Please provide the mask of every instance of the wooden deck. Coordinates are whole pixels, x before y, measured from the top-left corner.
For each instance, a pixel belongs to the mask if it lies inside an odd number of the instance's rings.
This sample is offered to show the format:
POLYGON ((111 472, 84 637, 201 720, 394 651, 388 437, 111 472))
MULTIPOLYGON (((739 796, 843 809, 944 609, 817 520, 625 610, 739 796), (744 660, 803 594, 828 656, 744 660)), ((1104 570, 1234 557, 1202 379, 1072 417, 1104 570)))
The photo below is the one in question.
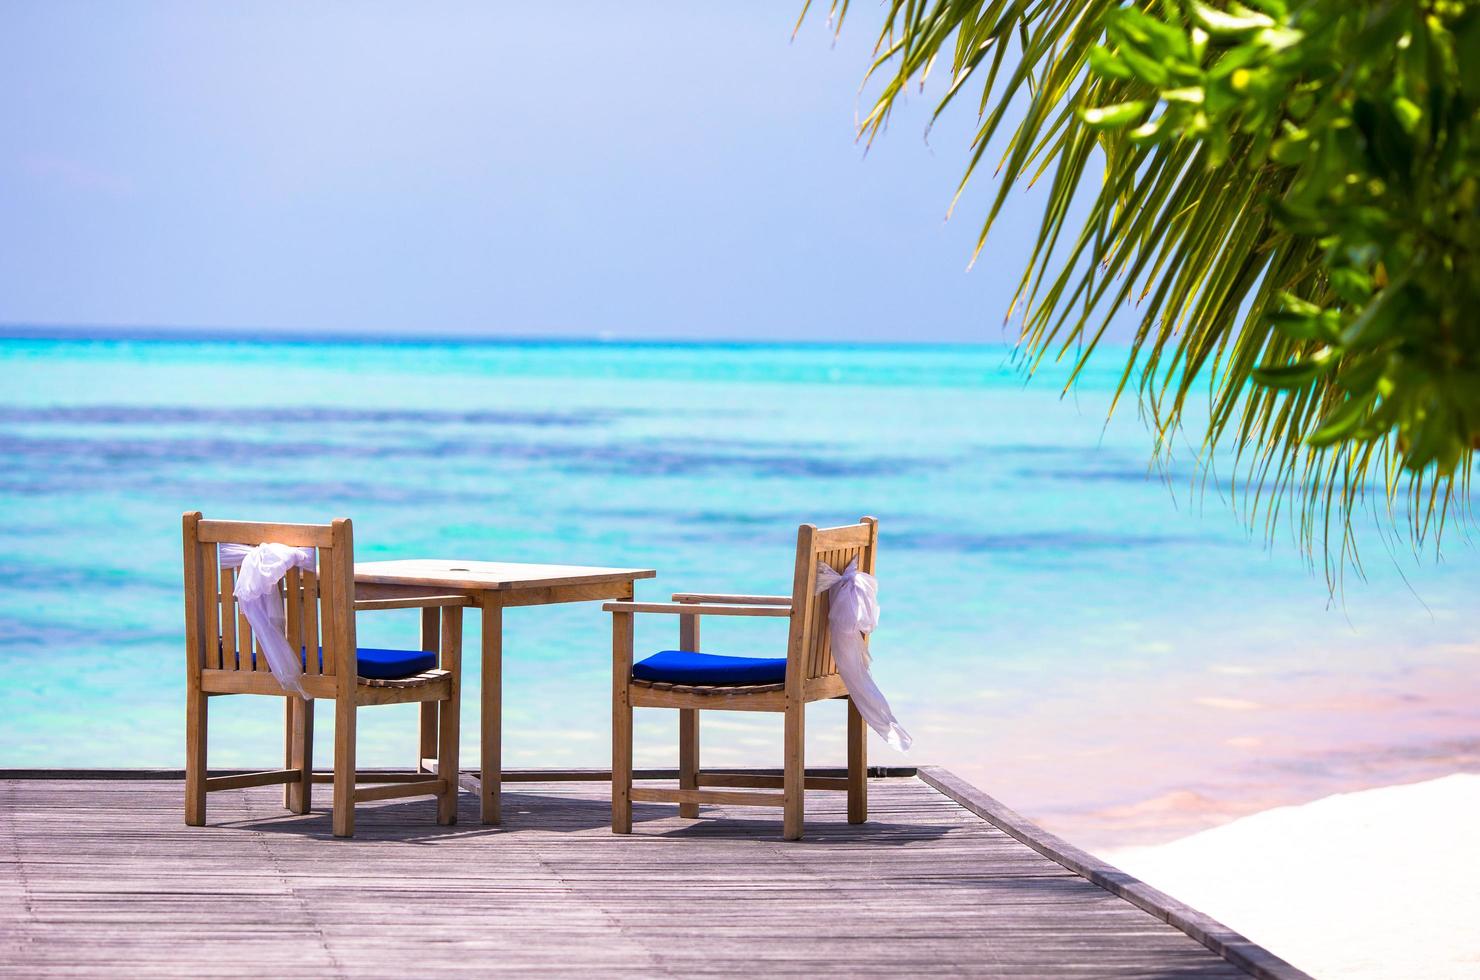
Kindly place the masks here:
POLYGON ((610 834, 609 786, 598 782, 558 781, 505 784, 503 827, 480 826, 474 796, 463 794, 459 826, 436 826, 434 799, 361 804, 354 840, 332 839, 328 814, 285 816, 278 787, 212 793, 208 828, 183 826, 181 784, 171 779, 0 778, 0 975, 388 976, 508 973, 614 975, 888 974, 1005 977, 1298 977, 1302 974, 1247 941, 1066 846, 940 770, 870 781, 871 821, 859 827, 845 823, 842 794, 809 793, 806 841, 781 842, 779 813, 707 806, 700 821, 680 819, 672 806, 636 804, 633 836, 610 834))

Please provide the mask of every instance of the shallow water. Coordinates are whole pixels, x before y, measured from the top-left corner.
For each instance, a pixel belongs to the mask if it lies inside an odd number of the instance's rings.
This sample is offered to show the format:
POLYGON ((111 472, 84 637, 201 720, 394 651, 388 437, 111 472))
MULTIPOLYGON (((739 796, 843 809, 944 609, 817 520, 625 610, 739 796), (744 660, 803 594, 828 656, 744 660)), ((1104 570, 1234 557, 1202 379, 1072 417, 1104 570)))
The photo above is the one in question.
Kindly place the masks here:
MULTIPOLYGON (((1393 558, 1369 535, 1367 571, 1335 605, 1287 539, 1265 548, 1221 497, 1194 493, 1190 467, 1148 470, 1149 435, 1131 410, 1105 425, 1114 358, 1087 373, 1067 400, 1052 370, 1026 384, 1003 348, 561 343, 318 342, 0 339, 0 765, 175 766, 183 759, 179 514, 314 522, 352 516, 359 559, 425 556, 658 567, 638 595, 654 599, 676 590, 786 591, 796 525, 879 516, 882 621, 873 643, 876 675, 917 744, 907 761, 948 765, 1018 808, 1091 845, 1160 840, 1249 810, 1335 791, 1480 766, 1476 549, 1455 534, 1443 565, 1393 558)), ((505 759, 508 766, 603 765, 607 757, 609 629, 596 604, 514 610, 506 616, 505 759)), ((211 764, 275 764, 281 713, 262 698, 213 701, 211 764)), ((705 719, 704 760, 716 764, 776 764, 779 720, 715 714, 705 719)), ((414 758, 414 708, 367 710, 360 725, 363 764, 403 764, 414 758)), ((704 628, 709 649, 781 655, 785 639, 773 623, 711 623, 704 628)), ((672 712, 639 713, 638 764, 670 765, 676 755, 672 712)), ((808 716, 813 761, 841 758, 841 706, 819 705, 808 716)), ((386 613, 361 617, 362 643, 414 644, 416 614, 386 613)), ((639 647, 667 646, 672 622, 643 623, 639 647)), ((476 699, 465 704, 465 761, 475 760, 476 699)), ((874 762, 900 758, 876 739, 874 762)))

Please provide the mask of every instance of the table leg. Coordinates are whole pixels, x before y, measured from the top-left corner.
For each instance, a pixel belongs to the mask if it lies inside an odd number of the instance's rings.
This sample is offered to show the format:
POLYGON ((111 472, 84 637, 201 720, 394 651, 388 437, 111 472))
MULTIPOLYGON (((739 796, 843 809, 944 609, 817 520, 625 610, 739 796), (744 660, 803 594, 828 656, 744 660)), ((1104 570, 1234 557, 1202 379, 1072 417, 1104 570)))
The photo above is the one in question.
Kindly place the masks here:
POLYGON ((497 595, 484 594, 480 599, 482 614, 480 798, 482 820, 483 824, 499 824, 501 820, 501 704, 502 682, 502 605, 497 595))
MULTIPOLYGON (((420 738, 416 771, 421 772, 434 771, 428 763, 438 757, 438 701, 420 702, 420 738)), ((440 609, 436 607, 422 608, 421 639, 421 651, 439 651, 439 666, 445 653, 440 645, 440 609)))

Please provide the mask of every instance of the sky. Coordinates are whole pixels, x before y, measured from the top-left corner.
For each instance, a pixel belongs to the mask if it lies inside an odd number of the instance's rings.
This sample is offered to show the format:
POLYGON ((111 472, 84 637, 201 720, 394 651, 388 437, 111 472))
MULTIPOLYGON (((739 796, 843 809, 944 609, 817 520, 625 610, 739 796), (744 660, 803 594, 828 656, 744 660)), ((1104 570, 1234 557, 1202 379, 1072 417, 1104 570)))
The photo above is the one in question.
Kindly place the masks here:
POLYGON ((984 258, 968 271, 989 174, 950 222, 945 221, 975 119, 967 108, 925 134, 929 100, 918 96, 867 153, 855 139, 861 84, 882 13, 858 3, 837 40, 826 22, 824 0, 792 39, 801 0, 511 4, 487 2, 343 3, 0 0, 0 323, 261 332, 1002 342, 1004 314, 1037 214, 1014 210, 984 258))

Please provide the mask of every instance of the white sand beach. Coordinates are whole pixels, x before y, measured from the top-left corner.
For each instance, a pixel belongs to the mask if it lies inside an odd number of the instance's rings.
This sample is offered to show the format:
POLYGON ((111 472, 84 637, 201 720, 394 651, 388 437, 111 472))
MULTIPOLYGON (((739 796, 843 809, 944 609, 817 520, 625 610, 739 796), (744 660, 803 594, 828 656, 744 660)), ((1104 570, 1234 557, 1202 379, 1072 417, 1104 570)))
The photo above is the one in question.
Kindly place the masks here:
POLYGON ((1164 845, 1105 851, 1102 856, 1111 863, 1203 911, 1319 978, 1480 978, 1480 774, 1459 773, 1430 781, 1336 795, 1304 805, 1272 809, 1164 845))

